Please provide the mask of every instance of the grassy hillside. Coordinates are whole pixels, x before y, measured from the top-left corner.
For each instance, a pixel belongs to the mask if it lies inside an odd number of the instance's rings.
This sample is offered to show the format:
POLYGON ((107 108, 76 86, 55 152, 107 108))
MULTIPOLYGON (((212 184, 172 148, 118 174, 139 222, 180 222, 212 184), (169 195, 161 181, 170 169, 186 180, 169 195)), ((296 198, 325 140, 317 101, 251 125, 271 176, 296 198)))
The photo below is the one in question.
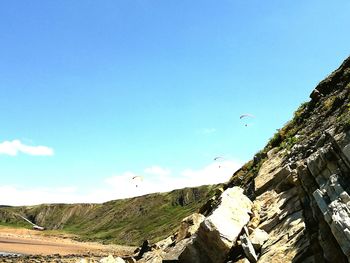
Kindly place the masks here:
POLYGON ((162 239, 168 236, 174 232, 183 218, 198 210, 214 193, 217 186, 202 186, 195 188, 187 188, 165 193, 158 193, 132 198, 112 201, 101 204, 46 204, 28 207, 0 207, 0 224, 22 227, 24 226, 31 227, 29 224, 19 218, 16 214, 21 214, 39 225, 44 226, 49 229, 57 229, 64 232, 78 235, 79 239, 88 240, 102 241, 106 243, 113 243, 133 245, 139 245, 144 239, 148 239, 154 242, 162 239))

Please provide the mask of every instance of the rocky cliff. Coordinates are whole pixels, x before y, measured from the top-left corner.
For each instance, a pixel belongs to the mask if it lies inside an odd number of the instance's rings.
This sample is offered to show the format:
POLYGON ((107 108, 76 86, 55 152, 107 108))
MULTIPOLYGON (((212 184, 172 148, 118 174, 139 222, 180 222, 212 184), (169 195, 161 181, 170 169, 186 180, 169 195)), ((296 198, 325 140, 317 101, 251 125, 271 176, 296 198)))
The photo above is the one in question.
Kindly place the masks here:
POLYGON ((199 212, 183 220, 177 233, 156 244, 145 246, 134 255, 138 262, 211 262, 215 263, 226 262, 319 262, 350 262, 350 89, 350 57, 340 67, 324 80, 312 91, 309 102, 302 104, 295 113, 293 119, 277 132, 262 151, 255 155, 253 159, 236 172, 219 193, 202 206, 199 212))

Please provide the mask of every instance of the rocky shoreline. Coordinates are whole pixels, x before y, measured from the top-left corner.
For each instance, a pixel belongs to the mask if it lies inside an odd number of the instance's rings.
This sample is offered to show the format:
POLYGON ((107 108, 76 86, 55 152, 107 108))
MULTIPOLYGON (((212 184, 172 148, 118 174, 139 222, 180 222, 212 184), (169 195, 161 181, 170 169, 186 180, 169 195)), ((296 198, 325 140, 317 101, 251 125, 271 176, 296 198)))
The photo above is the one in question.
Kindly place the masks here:
POLYGON ((58 254, 48 255, 28 255, 10 254, 5 255, 0 255, 0 263, 39 263, 43 262, 48 263, 106 263, 131 262, 135 261, 129 261, 117 256, 109 255, 87 254, 76 254, 62 255, 58 254))

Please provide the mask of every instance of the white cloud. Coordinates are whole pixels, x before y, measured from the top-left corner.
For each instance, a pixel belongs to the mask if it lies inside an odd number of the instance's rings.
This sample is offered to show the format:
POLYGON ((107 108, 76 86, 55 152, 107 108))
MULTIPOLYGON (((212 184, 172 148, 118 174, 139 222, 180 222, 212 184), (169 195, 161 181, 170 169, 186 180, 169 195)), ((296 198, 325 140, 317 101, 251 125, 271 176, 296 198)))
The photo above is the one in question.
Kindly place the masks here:
POLYGON ((167 176, 171 174, 171 171, 168 169, 166 169, 156 165, 149 167, 144 170, 145 173, 147 174, 159 176, 167 176))
POLYGON ((222 183, 228 181, 235 171, 241 167, 242 163, 238 161, 228 160, 218 162, 214 162, 207 166, 201 169, 196 170, 190 169, 183 170, 181 174, 185 179, 189 186, 193 186, 207 184, 213 184, 222 183))
POLYGON ((145 169, 143 174, 138 174, 131 171, 127 171, 121 174, 111 176, 103 179, 101 186, 96 186, 96 188, 84 189, 69 186, 65 187, 39 188, 23 188, 11 186, 0 186, 0 205, 31 205, 45 203, 99 203, 117 199, 127 198, 157 192, 164 192, 187 187, 192 187, 201 185, 222 183, 227 181, 237 169, 241 167, 242 162, 231 160, 225 160, 221 162, 214 162, 200 169, 185 169, 177 175, 173 175, 169 169, 155 165, 145 169))
POLYGON ((30 155, 39 156, 52 156, 54 153, 53 149, 50 148, 45 146, 29 146, 24 144, 19 140, 15 140, 11 141, 5 141, 1 143, 0 144, 0 154, 10 155, 11 156, 15 156, 19 153, 22 153, 30 155))
POLYGON ((82 197, 77 194, 77 188, 73 187, 58 188, 40 187, 30 188, 26 188, 15 186, 6 185, 4 186, 0 186, 0 205, 32 205, 46 203, 77 203, 86 201, 82 197))
POLYGON ((176 175, 171 173, 170 169, 164 168, 160 166, 154 166, 144 169, 144 174, 136 174, 129 171, 122 174, 113 176, 104 180, 108 185, 101 194, 106 196, 108 191, 108 200, 129 197, 151 193, 158 192, 164 192, 187 187, 191 187, 209 184, 223 183, 229 180, 235 171, 241 167, 243 163, 241 161, 231 160, 226 160, 219 162, 214 162, 200 169, 185 169, 176 175), (131 178, 135 176, 139 176, 143 178, 143 182, 138 182, 138 188, 131 178))

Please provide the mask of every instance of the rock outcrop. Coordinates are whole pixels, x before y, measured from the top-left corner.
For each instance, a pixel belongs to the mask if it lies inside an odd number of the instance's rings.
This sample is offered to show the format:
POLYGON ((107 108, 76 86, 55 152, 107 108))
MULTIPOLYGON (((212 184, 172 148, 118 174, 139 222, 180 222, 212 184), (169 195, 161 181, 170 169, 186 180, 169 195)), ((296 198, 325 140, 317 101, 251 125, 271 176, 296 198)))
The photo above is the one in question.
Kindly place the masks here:
POLYGON ((202 216, 196 214, 184 220, 177 234, 171 237, 149 252, 150 258, 142 258, 143 262, 257 262, 261 263, 288 262, 300 263, 305 262, 350 262, 350 57, 334 72, 317 86, 310 95, 311 101, 302 105, 295 113, 293 120, 286 124, 253 159, 235 173, 231 179, 224 187, 224 192, 211 199, 199 210, 202 216), (194 218, 200 218, 200 224, 194 222, 194 218))

